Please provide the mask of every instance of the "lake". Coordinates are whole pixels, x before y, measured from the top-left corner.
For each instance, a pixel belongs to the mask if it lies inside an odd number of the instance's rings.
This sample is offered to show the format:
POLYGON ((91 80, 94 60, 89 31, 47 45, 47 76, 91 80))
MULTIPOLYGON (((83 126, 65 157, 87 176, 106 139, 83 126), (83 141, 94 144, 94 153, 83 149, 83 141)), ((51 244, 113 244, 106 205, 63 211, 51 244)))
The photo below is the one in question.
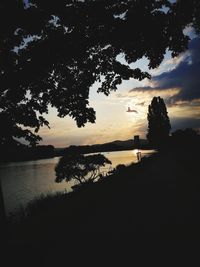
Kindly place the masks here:
MULTIPOLYGON (((0 175, 5 206, 7 214, 16 212, 20 207, 25 207, 28 202, 42 195, 51 194, 58 192, 67 192, 71 191, 71 186, 74 185, 74 182, 69 182, 55 183, 55 173, 54 168, 60 157, 56 157, 54 158, 37 160, 31 161, 17 162, 13 162, 2 164, 0 164, 0 175)), ((108 159, 112 161, 112 167, 107 167, 102 170, 104 174, 112 168, 116 167, 119 164, 123 164, 127 165, 131 163, 136 163, 137 161, 136 150, 127 150, 125 151, 105 152, 100 154, 104 154, 108 159)), ((151 150, 140 150, 142 153, 142 157, 151 155, 155 151, 151 150)))

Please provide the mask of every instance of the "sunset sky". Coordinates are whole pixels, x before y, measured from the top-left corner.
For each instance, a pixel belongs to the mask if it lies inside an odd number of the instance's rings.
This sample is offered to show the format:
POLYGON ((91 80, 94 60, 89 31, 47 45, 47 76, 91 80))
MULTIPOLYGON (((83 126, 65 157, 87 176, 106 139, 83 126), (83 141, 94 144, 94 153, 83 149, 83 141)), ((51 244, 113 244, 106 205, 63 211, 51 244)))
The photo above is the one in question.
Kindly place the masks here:
MULTIPOLYGON (((55 109, 50 109, 49 114, 45 117, 49 120, 51 129, 43 128, 40 131, 43 141, 39 144, 51 144, 57 147, 65 147, 71 145, 78 145, 102 143, 117 140, 125 140, 130 139, 139 134, 141 138, 145 138, 147 126, 147 118, 148 106, 154 96, 161 96, 166 103, 172 127, 172 131, 181 128, 191 127, 196 128, 200 128, 200 81, 199 77, 200 73, 200 39, 193 38, 189 46, 189 50, 176 58, 171 59, 169 51, 166 55, 165 59, 158 69, 150 70, 152 77, 151 81, 146 79, 140 82, 136 80, 132 79, 125 81, 119 86, 117 91, 112 93, 108 96, 96 93, 98 86, 98 82, 90 89, 90 106, 94 108, 96 112, 96 123, 92 124, 88 123, 84 128, 77 128, 75 121, 68 117, 62 119, 57 117, 57 113, 55 109), (137 113, 133 112, 126 112, 129 107, 137 111, 137 113)), ((138 67, 145 71, 148 71, 148 61, 144 58, 129 66, 134 67, 138 67)), ((119 60, 124 63, 123 55, 119 55, 119 60)))

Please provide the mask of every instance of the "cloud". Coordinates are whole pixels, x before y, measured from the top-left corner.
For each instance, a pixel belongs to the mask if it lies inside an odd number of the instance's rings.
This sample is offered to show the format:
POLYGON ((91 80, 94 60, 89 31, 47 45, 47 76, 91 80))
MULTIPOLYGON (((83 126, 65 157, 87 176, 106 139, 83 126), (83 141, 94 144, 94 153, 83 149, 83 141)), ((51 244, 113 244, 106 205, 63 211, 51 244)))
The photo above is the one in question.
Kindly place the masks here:
POLYGON ((141 92, 160 91, 164 90, 175 89, 179 91, 174 95, 169 97, 170 103, 175 103, 178 101, 190 101, 200 99, 200 76, 199 78, 200 72, 200 38, 195 38, 190 42, 189 47, 189 51, 186 52, 185 56, 181 55, 182 59, 175 68, 169 71, 153 77, 151 81, 149 82, 149 86, 142 87, 138 87, 131 90, 128 92, 141 92))
POLYGON ((158 89, 159 88, 149 86, 146 86, 142 87, 137 87, 130 90, 129 93, 136 92, 141 92, 150 91, 158 89))
POLYGON ((136 104, 136 105, 141 106, 145 106, 146 101, 145 103, 145 101, 137 103, 136 104))
POLYGON ((176 68, 177 66, 178 65, 183 61, 189 56, 189 51, 186 52, 181 54, 178 56, 173 58, 171 57, 171 53, 168 51, 165 57, 168 58, 166 57, 170 56, 170 58, 163 61, 159 67, 150 71, 151 75, 153 76, 157 76, 164 72, 169 72, 176 68))

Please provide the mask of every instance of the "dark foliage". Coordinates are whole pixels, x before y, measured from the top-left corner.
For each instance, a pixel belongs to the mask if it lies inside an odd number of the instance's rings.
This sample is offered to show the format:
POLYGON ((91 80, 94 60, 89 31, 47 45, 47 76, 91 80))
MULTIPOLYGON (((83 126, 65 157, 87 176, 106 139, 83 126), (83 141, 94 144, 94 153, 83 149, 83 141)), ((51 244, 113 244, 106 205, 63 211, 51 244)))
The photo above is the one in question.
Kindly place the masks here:
POLYGON ((73 153, 69 153, 71 154, 67 154, 61 158, 56 166, 55 170, 56 172, 56 182, 60 182, 64 180, 69 181, 73 180, 73 179, 78 181, 81 184, 89 182, 92 182, 102 177, 102 173, 101 172, 100 167, 104 167, 107 164, 111 164, 111 161, 107 159, 104 155, 101 154, 91 155, 84 156, 84 155, 73 153))
POLYGON ((199 150, 200 140, 200 136, 199 131, 196 130, 191 128, 190 128, 183 129, 179 129, 172 133, 171 140, 170 144, 174 147, 180 148, 179 149, 188 147, 193 150, 199 150))
POLYGON ((171 128, 170 121, 169 119, 167 110, 163 99, 159 97, 154 97, 152 100, 151 104, 149 105, 147 118, 148 120, 148 129, 147 138, 150 144, 156 147, 160 147, 160 146, 165 144, 169 136, 169 133, 171 128))
POLYGON ((182 32, 187 25, 195 26, 199 30, 199 20, 200 8, 198 0, 181 0, 173 4, 166 0, 149 0, 133 1, 107 0, 97 1, 93 0, 77 1, 71 0, 49 1, 31 0, 25 5, 21 0, 2 0, 0 4, 0 23, 1 27, 0 34, 0 122, 1 126, 0 145, 12 142, 14 137, 24 137, 31 145, 41 140, 37 133, 40 127, 44 125, 49 126, 43 115, 48 112, 48 106, 56 107, 59 117, 70 116, 75 119, 79 127, 83 126, 88 122, 95 122, 95 112, 89 105, 89 89, 97 81, 101 82, 98 91, 108 95, 111 90, 116 90, 118 85, 125 79, 134 78, 139 80, 150 77, 148 73, 143 72, 139 69, 132 69, 128 66, 117 61, 116 57, 121 53, 129 64, 145 56, 149 59, 149 68, 155 68, 161 63, 167 49, 172 50, 172 56, 176 56, 187 48, 189 38, 182 32))
POLYGON ((29 147, 25 145, 23 145, 19 143, 15 143, 15 146, 14 144, 2 145, 0 151, 0 162, 17 161, 23 161, 40 159, 47 158, 51 158, 55 156, 56 156, 54 146, 50 145, 40 145, 32 147, 29 147))

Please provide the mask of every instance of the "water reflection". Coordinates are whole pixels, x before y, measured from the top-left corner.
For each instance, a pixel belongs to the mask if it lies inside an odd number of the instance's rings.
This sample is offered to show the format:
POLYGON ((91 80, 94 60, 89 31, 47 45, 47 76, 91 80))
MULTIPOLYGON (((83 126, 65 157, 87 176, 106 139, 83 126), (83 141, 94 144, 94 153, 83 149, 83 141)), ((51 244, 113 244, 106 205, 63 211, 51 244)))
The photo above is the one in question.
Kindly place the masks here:
MULTIPOLYGON (((55 174, 54 169, 59 157, 54 158, 23 162, 14 162, 0 165, 0 174, 5 205, 6 210, 7 214, 14 211, 21 206, 25 206, 29 201, 36 197, 38 197, 42 194, 47 195, 45 194, 60 192, 68 192, 74 184, 73 182, 66 183, 66 182, 59 183, 55 183, 55 174)), ((112 168, 116 167, 119 164, 123 164, 127 165, 133 162, 137 162, 137 156, 134 150, 125 151, 107 152, 103 153, 108 159, 112 161, 112 168)), ((147 156, 153 153, 155 151, 145 150, 141 150, 143 156, 147 156)), ((111 171, 109 167, 103 169, 104 174, 109 171, 111 171)))

